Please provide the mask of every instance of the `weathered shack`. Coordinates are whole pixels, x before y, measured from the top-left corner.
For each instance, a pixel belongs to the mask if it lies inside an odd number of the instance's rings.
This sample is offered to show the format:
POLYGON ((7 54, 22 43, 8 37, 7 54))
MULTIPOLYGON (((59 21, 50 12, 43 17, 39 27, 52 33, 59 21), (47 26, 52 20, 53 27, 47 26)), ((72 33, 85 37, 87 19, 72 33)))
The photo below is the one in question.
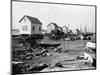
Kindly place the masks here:
POLYGON ((42 24, 38 18, 33 17, 26 15, 22 17, 19 22, 20 24, 20 34, 40 34, 42 29, 42 24))

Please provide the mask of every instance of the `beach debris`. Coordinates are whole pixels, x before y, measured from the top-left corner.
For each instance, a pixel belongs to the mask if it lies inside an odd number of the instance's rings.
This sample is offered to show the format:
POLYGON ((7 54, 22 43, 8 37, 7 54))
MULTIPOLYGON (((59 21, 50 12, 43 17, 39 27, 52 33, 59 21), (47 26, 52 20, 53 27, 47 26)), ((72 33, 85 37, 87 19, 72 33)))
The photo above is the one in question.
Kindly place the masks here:
POLYGON ((89 51, 89 49, 95 52, 96 52, 96 44, 92 42, 87 42, 86 45, 86 49, 88 49, 89 51))
POLYGON ((93 60, 93 59, 88 53, 84 52, 83 54, 76 57, 76 60, 80 62, 82 62, 86 65, 88 65, 92 66, 93 60))

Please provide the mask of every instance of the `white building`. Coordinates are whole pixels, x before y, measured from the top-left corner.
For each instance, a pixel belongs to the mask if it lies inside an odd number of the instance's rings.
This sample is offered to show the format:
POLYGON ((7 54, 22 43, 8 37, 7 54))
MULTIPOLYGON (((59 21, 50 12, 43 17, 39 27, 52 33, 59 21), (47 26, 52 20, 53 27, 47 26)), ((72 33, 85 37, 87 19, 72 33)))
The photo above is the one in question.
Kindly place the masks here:
POLYGON ((20 34, 40 34, 42 29, 42 24, 38 18, 33 17, 25 15, 26 16, 23 16, 19 22, 20 24, 20 34))
POLYGON ((53 30, 56 30, 60 27, 55 23, 52 22, 48 24, 47 27, 47 33, 49 33, 53 30))

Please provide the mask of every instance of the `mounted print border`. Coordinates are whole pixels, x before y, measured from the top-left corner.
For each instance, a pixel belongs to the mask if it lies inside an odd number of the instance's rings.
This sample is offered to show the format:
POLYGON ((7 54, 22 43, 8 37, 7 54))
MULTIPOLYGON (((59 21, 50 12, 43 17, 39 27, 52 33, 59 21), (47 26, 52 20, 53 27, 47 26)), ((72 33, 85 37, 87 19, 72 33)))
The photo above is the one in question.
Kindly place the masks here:
POLYGON ((96 66, 97 56, 97 47, 96 38, 97 28, 96 30, 97 24, 97 9, 96 5, 75 4, 63 3, 44 2, 34 1, 25 1, 15 0, 11 0, 11 74, 28 74, 39 73, 58 72, 76 71, 87 70, 95 70, 97 65, 96 66))

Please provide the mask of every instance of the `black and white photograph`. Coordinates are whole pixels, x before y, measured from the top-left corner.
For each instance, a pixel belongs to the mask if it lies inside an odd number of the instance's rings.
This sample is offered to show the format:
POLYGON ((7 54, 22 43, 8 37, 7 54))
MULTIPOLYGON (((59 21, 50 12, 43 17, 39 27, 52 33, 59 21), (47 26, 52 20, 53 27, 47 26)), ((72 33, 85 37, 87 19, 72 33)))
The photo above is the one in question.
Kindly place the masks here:
POLYGON ((39 73, 58 72, 76 71, 85 70, 95 70, 96 68, 96 20, 96 5, 73 4, 65 3, 42 2, 34 1, 28 1, 12 0, 11 3, 11 29, 11 71, 12 75, 21 74, 30 74, 39 73))

